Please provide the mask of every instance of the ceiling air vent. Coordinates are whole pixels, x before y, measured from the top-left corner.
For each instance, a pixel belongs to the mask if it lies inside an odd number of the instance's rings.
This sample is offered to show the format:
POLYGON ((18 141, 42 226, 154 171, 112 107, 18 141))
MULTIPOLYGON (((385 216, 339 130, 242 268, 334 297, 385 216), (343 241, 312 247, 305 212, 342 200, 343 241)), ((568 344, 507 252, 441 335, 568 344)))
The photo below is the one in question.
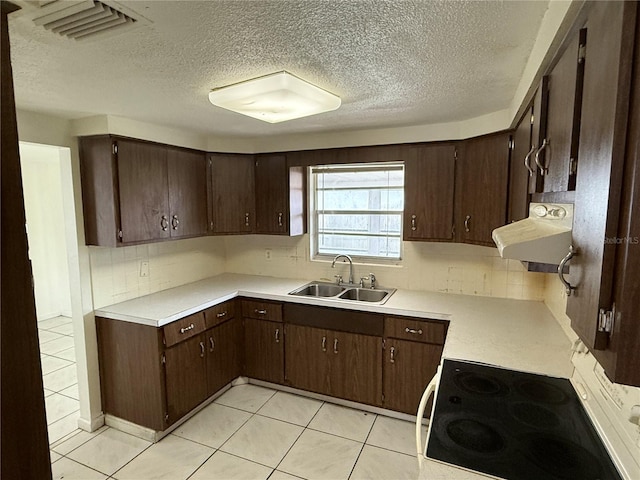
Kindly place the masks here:
POLYGON ((78 40, 82 40, 93 37, 99 34, 104 34, 112 32, 120 33, 134 25, 139 20, 107 4, 96 0, 56 0, 47 2, 40 2, 41 6, 37 15, 33 20, 35 24, 62 36, 78 40))

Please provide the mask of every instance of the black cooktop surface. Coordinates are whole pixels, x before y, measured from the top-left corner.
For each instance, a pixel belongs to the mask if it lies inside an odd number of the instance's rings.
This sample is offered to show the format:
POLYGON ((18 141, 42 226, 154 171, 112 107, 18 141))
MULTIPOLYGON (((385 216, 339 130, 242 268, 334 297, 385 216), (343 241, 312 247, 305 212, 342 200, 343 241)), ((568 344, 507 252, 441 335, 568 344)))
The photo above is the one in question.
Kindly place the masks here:
POLYGON ((621 479, 575 392, 569 380, 508 370, 467 362, 444 360, 427 449, 427 457, 510 480, 598 480, 621 479))

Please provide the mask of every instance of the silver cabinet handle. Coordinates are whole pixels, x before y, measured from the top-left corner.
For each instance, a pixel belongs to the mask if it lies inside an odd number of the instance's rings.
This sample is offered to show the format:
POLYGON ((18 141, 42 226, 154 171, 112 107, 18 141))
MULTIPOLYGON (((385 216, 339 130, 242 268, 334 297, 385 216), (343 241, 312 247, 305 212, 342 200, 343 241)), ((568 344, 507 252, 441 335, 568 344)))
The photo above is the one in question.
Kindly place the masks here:
POLYGON ((261 315, 265 315, 267 314, 267 310, 265 309, 260 310, 255 308, 254 313, 261 315))
POLYGON ((201 352, 200 356, 201 358, 204 357, 205 353, 205 347, 204 342, 199 342, 200 348, 201 348, 201 352))
POLYGON ((416 221, 416 215, 412 215, 411 218, 411 229, 412 231, 416 231, 417 230, 416 221))
POLYGON ((213 337, 209 337, 210 348, 209 351, 212 352, 214 351, 215 347, 215 343, 213 337))
POLYGON ((327 351, 326 344, 326 340, 327 340, 326 336, 323 336, 322 339, 322 351, 325 352, 327 351))
POLYGON ((222 312, 218 313, 216 315, 217 318, 222 318, 226 316, 227 315, 227 311, 222 312))
POLYGON ((336 338, 334 339, 334 343, 333 350, 334 354, 337 354, 338 352, 338 339, 336 338))
POLYGON ((536 148, 535 146, 536 145, 532 146, 530 150, 524 158, 524 164, 527 169, 529 173, 529 176, 533 176, 534 172, 530 165, 530 158, 536 148))
POLYGON ((247 213, 249 212, 245 213, 245 226, 248 227, 249 227, 249 213, 247 213))
POLYGON ((465 232, 470 232, 470 222, 471 216, 469 215, 467 215, 464 221, 464 224, 465 232))
POLYGON ((547 173, 548 173, 548 158, 545 158, 545 165, 542 165, 540 161, 540 155, 549 144, 551 142, 545 138, 541 146, 537 151, 535 155, 535 159, 536 165, 540 168, 541 172, 542 177, 543 176, 547 173))
POLYGON ((282 227, 283 225, 283 214, 284 213, 280 212, 278 214, 278 226, 282 227))
POLYGON ((172 218, 171 222, 172 226, 173 229, 176 230, 178 229, 179 222, 178 215, 173 215, 172 218))
POLYGON ((166 215, 162 215, 160 223, 162 230, 165 231, 168 229, 168 220, 166 215))
POLYGON ((278 343, 280 342, 280 329, 278 328, 276 328, 275 333, 275 342, 278 343))
POLYGON ((194 329, 195 327, 193 323, 192 322, 189 326, 181 328, 180 331, 181 334, 183 334, 190 330, 194 329))
POLYGON ((558 275, 561 281, 565 287, 566 296, 570 296, 576 287, 571 285, 564 277, 563 271, 565 266, 577 253, 577 248, 576 250, 571 244, 569 248, 569 253, 563 258, 558 266, 558 275))
POLYGON ((406 329, 405 327, 405 333, 415 334, 422 335, 423 332, 422 329, 417 329, 419 330, 412 329, 407 327, 406 329))
POLYGON ((390 350, 390 363, 395 363, 395 358, 396 352, 395 347, 391 347, 390 350))

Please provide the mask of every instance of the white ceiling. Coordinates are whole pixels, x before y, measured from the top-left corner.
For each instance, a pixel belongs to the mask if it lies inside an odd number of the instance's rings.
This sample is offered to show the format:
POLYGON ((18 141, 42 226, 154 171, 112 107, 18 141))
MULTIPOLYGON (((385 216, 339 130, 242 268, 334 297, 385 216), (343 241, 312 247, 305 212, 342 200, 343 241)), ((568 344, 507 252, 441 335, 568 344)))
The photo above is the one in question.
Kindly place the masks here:
POLYGON ((95 115, 112 115, 214 135, 257 136, 431 124, 465 120, 510 107, 549 1, 269 0, 210 1, 121 1, 117 2, 149 20, 148 24, 112 37, 88 41, 75 41, 64 38, 33 24, 33 6, 11 15, 9 22, 16 101, 18 108, 44 112, 72 119, 95 115), (282 70, 286 70, 342 97, 342 106, 336 111, 278 124, 269 124, 215 107, 207 101, 210 89, 282 70))

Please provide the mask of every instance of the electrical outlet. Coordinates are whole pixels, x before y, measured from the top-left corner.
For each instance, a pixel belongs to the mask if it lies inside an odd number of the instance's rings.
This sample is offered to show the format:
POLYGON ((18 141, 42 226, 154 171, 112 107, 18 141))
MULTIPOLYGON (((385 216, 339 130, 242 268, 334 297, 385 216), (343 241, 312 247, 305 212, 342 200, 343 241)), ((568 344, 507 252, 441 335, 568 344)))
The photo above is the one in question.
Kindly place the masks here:
POLYGON ((147 261, 141 261, 140 264, 140 277, 148 277, 149 275, 149 262, 147 261))
POLYGON ((272 259, 272 250, 270 249, 265 249, 265 258, 268 262, 269 261, 272 259))

